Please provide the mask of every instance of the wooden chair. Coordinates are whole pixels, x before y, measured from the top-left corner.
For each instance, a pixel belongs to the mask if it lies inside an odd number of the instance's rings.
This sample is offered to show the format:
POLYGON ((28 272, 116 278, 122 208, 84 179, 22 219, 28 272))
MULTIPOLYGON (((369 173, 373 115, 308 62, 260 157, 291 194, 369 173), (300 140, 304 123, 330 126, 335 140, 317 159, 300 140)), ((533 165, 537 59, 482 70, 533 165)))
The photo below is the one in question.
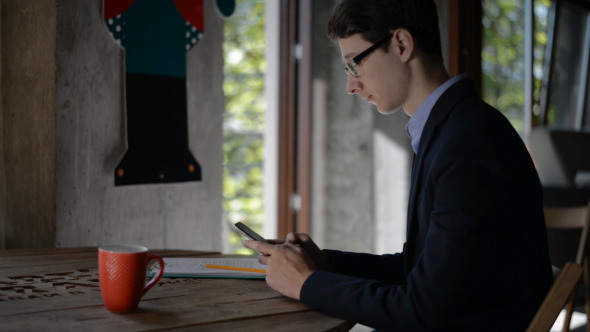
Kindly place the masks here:
POLYGON ((575 292, 576 286, 582 275, 583 269, 579 264, 573 263, 566 263, 566 264, 546 296, 535 316, 527 329, 527 332, 549 332, 559 314, 570 297, 571 294, 575 292))
MULTIPOLYGON (((585 251, 590 221, 590 201, 587 206, 567 207, 545 207, 544 211, 546 223, 548 229, 579 229, 581 232, 575 261, 578 265, 583 266, 583 281, 586 289, 585 302, 586 315, 590 318, 590 297, 588 260, 585 256, 585 251)), ((567 303, 566 314, 564 322, 563 331, 569 331, 569 328, 575 304, 576 294, 576 289, 575 287, 567 303)), ((590 324, 587 324, 587 331, 590 332, 590 324)))

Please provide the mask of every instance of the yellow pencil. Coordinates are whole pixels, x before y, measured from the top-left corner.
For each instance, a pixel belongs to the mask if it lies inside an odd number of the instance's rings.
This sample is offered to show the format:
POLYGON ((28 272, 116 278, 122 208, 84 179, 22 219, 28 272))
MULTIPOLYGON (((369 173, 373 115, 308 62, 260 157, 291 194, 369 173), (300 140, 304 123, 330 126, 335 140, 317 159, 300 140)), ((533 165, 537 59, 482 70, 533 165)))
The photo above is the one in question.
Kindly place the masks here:
POLYGON ((261 273, 266 273, 266 270, 262 269, 248 268, 242 267, 238 267, 226 266, 218 265, 206 264, 205 266, 206 268, 219 269, 229 270, 240 271, 250 272, 261 273))

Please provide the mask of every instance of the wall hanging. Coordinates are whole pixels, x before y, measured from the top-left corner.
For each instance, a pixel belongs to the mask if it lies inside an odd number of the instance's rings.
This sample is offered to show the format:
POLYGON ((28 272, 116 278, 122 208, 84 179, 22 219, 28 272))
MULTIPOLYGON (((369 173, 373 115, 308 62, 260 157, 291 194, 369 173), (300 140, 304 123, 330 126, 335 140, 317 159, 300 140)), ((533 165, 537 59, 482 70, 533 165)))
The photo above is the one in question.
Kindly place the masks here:
MULTIPOLYGON (((125 49, 125 84, 127 144, 127 151, 115 170, 115 185, 122 185, 198 181, 202 179, 201 167, 197 159, 191 152, 188 145, 186 63, 186 54, 199 42, 205 30, 203 0, 104 0, 104 20, 115 41, 125 49)), ((235 6, 235 0, 216 0, 217 10, 224 16, 232 15, 235 6)))

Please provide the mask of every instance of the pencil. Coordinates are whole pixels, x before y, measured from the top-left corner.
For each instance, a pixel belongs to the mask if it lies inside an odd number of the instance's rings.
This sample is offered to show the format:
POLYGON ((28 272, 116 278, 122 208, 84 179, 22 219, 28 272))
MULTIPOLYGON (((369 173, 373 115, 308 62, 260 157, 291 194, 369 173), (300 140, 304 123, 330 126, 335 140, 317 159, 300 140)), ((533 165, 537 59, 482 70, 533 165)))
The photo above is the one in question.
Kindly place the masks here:
POLYGON ((266 270, 262 269, 248 268, 242 267, 238 267, 226 266, 218 265, 206 264, 205 266, 206 268, 219 269, 229 270, 240 271, 249 272, 262 273, 266 273, 266 270))

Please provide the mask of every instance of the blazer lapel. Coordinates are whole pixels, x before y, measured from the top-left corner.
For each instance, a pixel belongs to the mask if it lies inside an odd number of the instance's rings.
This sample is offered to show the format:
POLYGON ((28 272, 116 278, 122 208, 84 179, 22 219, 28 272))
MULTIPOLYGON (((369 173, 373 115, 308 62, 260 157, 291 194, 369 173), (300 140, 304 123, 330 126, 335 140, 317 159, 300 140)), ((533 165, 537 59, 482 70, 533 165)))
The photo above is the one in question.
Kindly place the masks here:
POLYGON ((408 206, 406 250, 405 257, 406 273, 414 264, 414 251, 418 228, 417 222, 418 196, 420 191, 422 180, 422 170, 425 157, 429 152, 438 128, 442 126, 457 103, 469 97, 479 96, 478 95, 474 81, 470 77, 459 81, 442 94, 438 101, 435 103, 423 130, 417 155, 415 154, 413 159, 409 200, 408 206))

